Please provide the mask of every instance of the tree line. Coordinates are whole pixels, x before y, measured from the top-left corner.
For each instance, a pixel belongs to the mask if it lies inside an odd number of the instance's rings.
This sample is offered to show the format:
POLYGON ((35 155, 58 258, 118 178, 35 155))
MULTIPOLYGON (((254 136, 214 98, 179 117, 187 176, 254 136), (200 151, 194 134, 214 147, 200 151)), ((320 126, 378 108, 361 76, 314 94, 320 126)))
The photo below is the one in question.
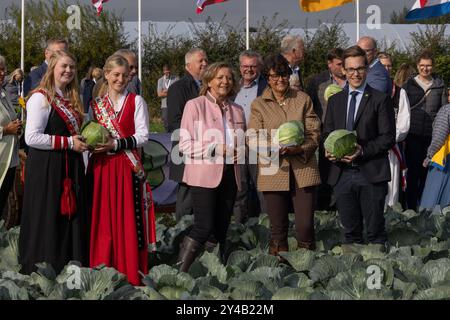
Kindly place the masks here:
MULTIPOLYGON (((137 49, 136 40, 130 40, 125 32, 122 17, 113 12, 105 11, 98 17, 91 4, 79 3, 81 18, 80 29, 68 30, 67 19, 71 16, 66 11, 69 4, 65 1, 54 1, 26 2, 25 70, 27 74, 31 67, 42 63, 44 56, 45 40, 51 38, 65 38, 69 41, 70 49, 78 59, 79 79, 83 78, 90 66, 102 67, 107 57, 119 48, 137 49)), ((228 24, 226 14, 220 21, 214 21, 209 17, 202 26, 190 22, 190 34, 174 35, 171 27, 161 33, 157 33, 154 24, 150 24, 148 32, 143 38, 142 74, 143 95, 149 106, 152 119, 159 118, 160 102, 156 92, 157 79, 162 75, 162 66, 169 63, 174 73, 184 74, 184 55, 191 47, 202 47, 207 53, 210 61, 227 61, 237 67, 239 54, 245 49, 245 30, 244 19, 237 25, 228 24)), ((414 64, 415 56, 424 49, 429 48, 435 53, 435 72, 450 84, 450 38, 445 36, 446 24, 448 17, 431 21, 441 24, 427 26, 424 30, 411 33, 412 42, 408 50, 404 51, 394 43, 388 46, 384 43, 380 43, 380 49, 392 54, 394 62, 394 72, 402 62, 414 64)), ((306 82, 314 75, 326 69, 326 55, 329 50, 336 47, 345 48, 351 44, 343 29, 342 22, 335 19, 331 24, 322 24, 314 33, 307 25, 303 28, 305 32, 305 61, 302 67, 306 82)), ((251 29, 250 38, 250 48, 264 55, 278 51, 281 39, 294 27, 287 21, 280 18, 277 13, 270 18, 264 18, 251 29)), ((4 55, 7 61, 9 72, 20 66, 20 40, 21 8, 12 4, 5 12, 5 19, 0 25, 0 54, 4 55)), ((404 12, 393 14, 391 23, 403 22, 404 12)))

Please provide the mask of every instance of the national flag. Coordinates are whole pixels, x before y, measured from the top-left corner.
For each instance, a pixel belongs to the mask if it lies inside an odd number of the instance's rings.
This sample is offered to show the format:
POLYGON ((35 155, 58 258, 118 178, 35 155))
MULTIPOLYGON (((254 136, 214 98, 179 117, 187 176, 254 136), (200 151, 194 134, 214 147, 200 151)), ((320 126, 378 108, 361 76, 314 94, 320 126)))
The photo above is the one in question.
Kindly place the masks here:
POLYGON ((197 3, 196 8, 197 6, 196 13, 198 14, 202 13, 203 9, 204 11, 205 6, 209 5, 224 2, 229 0, 197 0, 197 3))
POLYGON ((319 11, 326 10, 343 5, 354 1, 352 0, 299 0, 299 4, 302 9, 306 12, 315 12, 319 11))
POLYGON ((408 13, 405 18, 407 20, 414 20, 431 18, 441 16, 450 13, 450 0, 417 0, 411 9, 408 13))
POLYGON ((109 0, 91 0, 92 3, 95 7, 97 11, 97 12, 98 17, 101 13, 103 9, 103 3, 105 3, 109 0))

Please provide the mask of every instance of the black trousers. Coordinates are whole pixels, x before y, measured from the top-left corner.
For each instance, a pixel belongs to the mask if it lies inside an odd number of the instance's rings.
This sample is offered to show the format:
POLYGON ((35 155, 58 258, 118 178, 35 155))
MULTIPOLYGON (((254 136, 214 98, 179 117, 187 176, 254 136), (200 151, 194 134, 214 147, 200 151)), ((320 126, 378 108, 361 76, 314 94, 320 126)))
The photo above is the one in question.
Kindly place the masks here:
POLYGON ((184 183, 179 183, 178 186, 176 202, 176 208, 175 217, 177 222, 180 221, 183 216, 187 215, 191 215, 193 212, 193 208, 191 192, 191 187, 184 183))
POLYGON ((9 168, 7 172, 3 182, 0 189, 0 217, 2 216, 4 208, 7 202, 8 196, 14 184, 16 170, 17 168, 15 167, 13 168, 9 168))
POLYGON ((359 169, 347 168, 342 171, 340 178, 334 187, 334 191, 336 196, 336 202, 343 229, 345 244, 357 243, 364 244, 363 235, 363 227, 365 224, 367 236, 367 241, 370 243, 384 244, 387 240, 387 235, 385 229, 384 208, 385 200, 388 190, 387 182, 377 183, 372 183, 368 182, 359 169))
POLYGON ((241 184, 241 190, 237 192, 233 211, 236 221, 243 224, 251 217, 255 217, 259 216, 261 212, 266 212, 264 201, 263 194, 257 190, 257 174, 258 168, 257 164, 240 164, 241 184))
POLYGON ((416 211, 419 202, 421 198, 425 183, 428 169, 423 167, 423 162, 426 157, 428 148, 431 142, 431 137, 427 137, 415 135, 408 135, 406 139, 405 153, 406 163, 408 168, 407 179, 406 199, 408 208, 416 211))
POLYGON ((194 224, 190 232, 189 237, 203 244, 213 236, 221 245, 222 249, 225 243, 227 231, 230 223, 230 219, 233 209, 237 189, 233 165, 225 165, 222 180, 217 188, 190 187, 193 202, 194 224))

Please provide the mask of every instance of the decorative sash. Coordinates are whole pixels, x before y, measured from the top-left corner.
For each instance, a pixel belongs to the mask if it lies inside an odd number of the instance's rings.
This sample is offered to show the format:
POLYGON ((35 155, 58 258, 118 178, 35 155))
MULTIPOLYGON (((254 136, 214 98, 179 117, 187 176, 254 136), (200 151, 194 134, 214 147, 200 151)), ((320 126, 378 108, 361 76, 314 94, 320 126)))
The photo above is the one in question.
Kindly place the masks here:
POLYGON ((398 144, 396 143, 392 149, 391 149, 396 157, 398 161, 400 166, 401 182, 402 191, 406 191, 407 183, 407 174, 408 168, 407 168, 404 156, 398 144))
POLYGON ((47 91, 43 89, 40 89, 36 91, 44 95, 49 103, 52 107, 64 121, 71 135, 76 135, 80 134, 80 129, 82 121, 80 114, 74 110, 69 101, 61 97, 57 94, 52 98, 47 91))
MULTIPOLYGON (((150 185, 145 179, 145 174, 141 159, 137 151, 138 150, 122 150, 126 156, 128 162, 132 169, 141 180, 142 182, 142 198, 145 215, 145 226, 146 230, 147 250, 153 253, 156 249, 156 229, 154 207, 150 185)), ((120 126, 116 115, 107 94, 103 98, 97 97, 92 105, 98 122, 106 128, 116 138, 125 138, 122 130, 120 126)), ((129 95, 126 96, 123 108, 125 107, 129 95)))
MULTIPOLYGON (((113 108, 109 99, 108 95, 104 95, 103 99, 99 97, 95 98, 95 102, 93 105, 96 117, 98 122, 106 128, 111 133, 114 138, 120 138, 118 139, 126 138, 119 124, 113 108)), ((126 156, 130 165, 132 169, 140 179, 145 180, 145 174, 143 166, 139 155, 137 150, 122 150, 126 156)), ((129 95, 127 95, 124 104, 125 108, 126 101, 129 95)))

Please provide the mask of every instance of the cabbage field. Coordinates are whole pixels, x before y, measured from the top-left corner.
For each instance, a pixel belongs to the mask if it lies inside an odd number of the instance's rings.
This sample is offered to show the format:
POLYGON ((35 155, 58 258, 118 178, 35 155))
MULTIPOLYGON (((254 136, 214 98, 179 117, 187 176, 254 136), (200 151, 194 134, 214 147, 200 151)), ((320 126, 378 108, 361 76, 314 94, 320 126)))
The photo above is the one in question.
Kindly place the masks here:
POLYGON ((355 253, 343 256, 340 244, 341 236, 336 212, 316 212, 315 217, 317 248, 314 252, 296 248, 296 242, 292 233, 289 240, 290 252, 282 254, 290 264, 280 264, 275 257, 268 255, 269 223, 266 215, 251 219, 244 225, 232 223, 229 230, 226 265, 221 263, 217 253, 203 252, 186 273, 177 272, 176 263, 179 243, 192 223, 192 217, 188 216, 175 225, 167 223, 167 216, 159 216, 157 226, 158 240, 158 251, 150 257, 151 269, 144 279, 145 287, 132 287, 122 275, 112 268, 100 267, 95 269, 79 268, 76 262, 70 263, 58 276, 48 264, 40 263, 38 272, 26 277, 18 273, 17 250, 19 227, 7 231, 0 221, 0 299, 155 299, 274 300, 300 299, 304 300, 401 299, 450 299, 450 209, 443 214, 433 215, 411 211, 400 212, 391 209, 385 214, 390 244, 387 254, 371 246, 358 246, 355 253))

